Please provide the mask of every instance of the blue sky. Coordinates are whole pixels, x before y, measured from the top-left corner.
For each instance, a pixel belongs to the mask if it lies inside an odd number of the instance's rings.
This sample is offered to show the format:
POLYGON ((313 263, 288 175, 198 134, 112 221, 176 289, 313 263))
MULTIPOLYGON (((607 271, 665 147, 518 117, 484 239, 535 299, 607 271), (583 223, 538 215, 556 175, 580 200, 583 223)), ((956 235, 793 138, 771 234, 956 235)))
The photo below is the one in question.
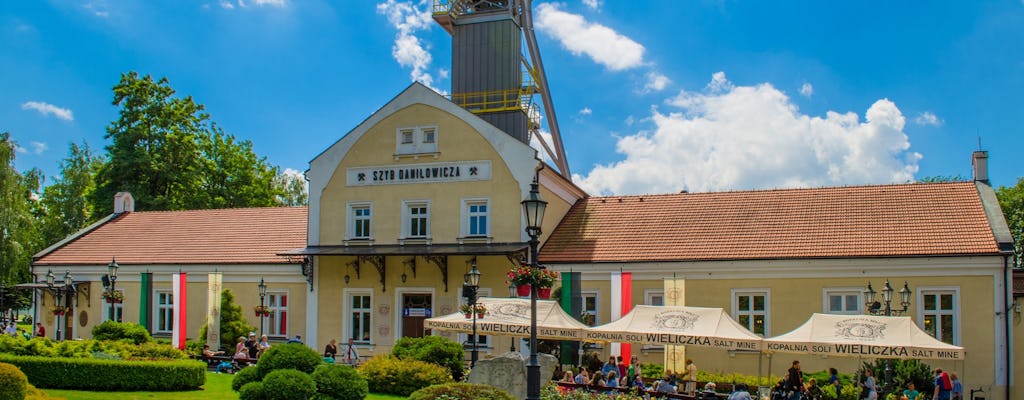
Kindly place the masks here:
MULTIPOLYGON (((537 34, 574 180, 592 194, 654 193, 902 182, 937 175, 971 176, 969 154, 980 145, 989 152, 993 185, 1012 185, 1024 174, 1022 122, 1024 94, 1024 2, 1017 0, 978 2, 785 2, 576 0, 533 3, 537 34)), ((116 116, 110 89, 126 70, 167 77, 180 95, 192 95, 226 131, 253 141, 257 152, 283 168, 303 171, 312 158, 417 79, 445 93, 449 89, 450 37, 429 18, 429 2, 385 0, 370 1, 216 0, 206 1, 11 1, 0 3, 0 126, 19 143, 18 169, 37 167, 53 177, 69 143, 86 141, 94 148, 106 147, 105 128, 116 116)))

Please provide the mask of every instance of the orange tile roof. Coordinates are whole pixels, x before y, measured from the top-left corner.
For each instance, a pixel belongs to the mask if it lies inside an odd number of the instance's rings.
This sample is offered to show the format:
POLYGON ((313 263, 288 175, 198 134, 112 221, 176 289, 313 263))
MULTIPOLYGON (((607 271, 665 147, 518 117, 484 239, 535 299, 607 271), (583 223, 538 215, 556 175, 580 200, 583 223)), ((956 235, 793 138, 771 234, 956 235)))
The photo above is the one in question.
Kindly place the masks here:
POLYGON ((307 207, 276 207, 180 211, 136 212, 122 214, 62 246, 38 257, 32 265, 71 265, 108 264, 114 256, 119 264, 192 264, 287 263, 287 259, 275 253, 306 246, 307 207))
POLYGON ((540 258, 542 262, 591 262, 813 258, 986 254, 999 254, 999 248, 987 220, 980 197, 973 182, 889 185, 634 196, 593 197, 581 200, 573 206, 542 247, 540 258))

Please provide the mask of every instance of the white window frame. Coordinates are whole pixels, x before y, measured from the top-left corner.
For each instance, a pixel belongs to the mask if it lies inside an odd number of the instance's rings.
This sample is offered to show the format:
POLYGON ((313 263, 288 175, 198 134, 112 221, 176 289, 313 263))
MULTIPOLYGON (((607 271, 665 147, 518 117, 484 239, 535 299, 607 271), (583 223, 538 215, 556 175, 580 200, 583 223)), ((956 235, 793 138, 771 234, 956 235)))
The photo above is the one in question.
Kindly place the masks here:
MULTIPOLYGON (((657 306, 661 306, 665 305, 666 295, 665 290, 661 289, 644 289, 644 304, 647 305, 657 306), (655 297, 661 297, 661 304, 657 304, 653 301, 655 297)), ((641 347, 642 350, 664 350, 664 345, 646 344, 641 347)))
MULTIPOLYGON (((765 297, 763 314, 764 318, 764 332, 763 337, 771 337, 771 306, 771 291, 767 288, 742 288, 740 289, 731 289, 731 294, 730 296, 732 316, 739 323, 741 312, 738 308, 739 305, 738 296, 756 296, 761 295, 765 297)), ((743 310, 742 314, 751 316, 760 315, 760 312, 754 311, 749 311, 743 310)), ((750 326, 744 326, 753 332, 750 326)))
POLYGON ((373 344, 373 324, 374 320, 373 313, 373 290, 369 288, 351 288, 343 290, 343 314, 342 318, 343 332, 343 343, 347 343, 349 339, 353 339, 353 345, 365 346, 373 344), (358 312, 366 312, 370 317, 369 328, 370 336, 369 340, 364 340, 352 337, 352 331, 353 327, 351 321, 352 314, 358 311, 353 306, 353 296, 369 296, 369 307, 359 307, 358 312))
POLYGON ((489 198, 464 198, 461 202, 462 207, 461 218, 461 228, 462 232, 461 236, 465 238, 487 238, 491 237, 491 224, 492 218, 490 201, 489 198), (473 218, 481 215, 486 219, 483 234, 471 234, 472 223, 473 218), (474 214, 470 210, 472 206, 483 204, 487 208, 487 212, 474 214))
POLYGON ((833 288, 823 288, 822 307, 822 313, 828 314, 845 315, 859 315, 864 313, 864 305, 865 301, 863 297, 863 289, 855 287, 835 287, 833 288), (845 310, 836 312, 831 310, 831 296, 842 296, 843 306, 847 305, 848 295, 856 296, 855 306, 856 310, 845 310))
POLYGON ((402 203, 402 239, 425 240, 429 240, 431 236, 431 204, 429 200, 404 200, 402 203), (425 220, 425 235, 421 236, 412 236, 411 228, 412 216, 411 209, 414 207, 423 207, 426 209, 425 220))
POLYGON ((155 300, 153 304, 154 310, 154 317, 153 333, 160 334, 171 334, 173 330, 175 321, 173 311, 174 304, 173 297, 173 291, 170 289, 157 289, 153 291, 155 300), (166 320, 169 325, 167 330, 161 329, 160 322, 161 313, 166 313, 166 320), (162 304, 161 300, 161 295, 166 295, 167 302, 162 304))
POLYGON ((396 140, 395 155, 408 155, 438 153, 439 130, 436 125, 428 125, 426 126, 404 127, 396 129, 396 140), (411 132, 412 142, 406 140, 411 132), (432 140, 428 140, 430 135, 432 132, 432 140))
MULTIPOLYGON (((118 303, 114 303, 114 316, 120 316, 120 318, 114 318, 114 322, 123 322, 124 311, 123 302, 118 303)), ((102 316, 102 321, 110 320, 110 305, 112 304, 106 302, 106 299, 101 298, 102 302, 101 303, 103 307, 101 314, 102 316)), ((124 289, 115 289, 116 291, 121 293, 123 298, 124 293, 124 289)))
POLYGON ((581 311, 591 313, 591 310, 586 310, 586 297, 594 297, 594 304, 595 308, 592 313, 594 321, 593 326, 597 326, 601 324, 600 315, 600 292, 597 290, 581 290, 581 311))
POLYGON ((277 332, 271 329, 271 317, 264 317, 263 325, 263 330, 269 337, 282 338, 289 336, 292 314, 290 310, 292 299, 288 290, 274 290, 272 289, 267 291, 267 306, 273 315, 273 320, 279 321, 283 312, 286 316, 283 331, 277 332), (286 305, 282 306, 271 302, 271 295, 279 297, 283 295, 288 299, 286 305))
MULTIPOLYGON (((926 315, 951 315, 953 318, 953 333, 952 331, 954 345, 960 346, 962 341, 961 336, 961 323, 962 319, 960 302, 961 302, 960 288, 957 286, 923 286, 916 288, 916 297, 917 321, 920 328, 926 332, 924 321, 926 315), (939 310, 936 312, 930 312, 924 309, 924 297, 928 295, 939 295, 942 294, 953 294, 953 310, 939 310)), ((937 332, 942 327, 939 322, 936 327, 937 332)), ((937 300, 937 307, 939 303, 937 300)))
MULTIPOLYGON (((481 335, 478 329, 477 338, 477 349, 491 349, 492 347, 490 339, 487 335, 481 335)), ((470 349, 472 345, 469 338, 471 334, 463 333, 458 334, 458 342, 462 344, 465 349, 470 349)), ((482 288, 478 288, 478 298, 483 297, 491 297, 491 288, 482 288)), ((460 306, 467 303, 466 298, 460 295, 458 305, 460 306)), ((481 322, 486 322, 486 316, 484 320, 477 319, 478 326, 481 322)))
POLYGON ((347 204, 347 236, 349 240, 373 240, 373 219, 374 211, 372 202, 353 202, 347 204), (365 218, 358 218, 357 220, 355 213, 357 209, 369 209, 369 217, 365 219, 369 221, 368 226, 368 236, 364 237, 356 237, 356 222, 364 219, 365 218))

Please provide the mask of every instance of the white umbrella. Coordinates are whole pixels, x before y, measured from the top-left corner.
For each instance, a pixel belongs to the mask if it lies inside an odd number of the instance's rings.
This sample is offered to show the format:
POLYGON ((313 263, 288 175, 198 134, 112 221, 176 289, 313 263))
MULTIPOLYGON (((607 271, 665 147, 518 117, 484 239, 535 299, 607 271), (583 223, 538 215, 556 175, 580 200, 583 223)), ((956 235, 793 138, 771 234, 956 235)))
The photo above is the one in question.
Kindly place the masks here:
POLYGON ((721 308, 715 308, 680 306, 660 306, 636 305, 631 311, 620 319, 601 326, 591 328, 585 332, 584 340, 589 341, 619 342, 651 344, 698 346, 717 348, 729 350, 744 350, 759 351, 762 347, 762 338, 751 332, 734 320, 721 308))
MULTIPOLYGON (((488 314, 476 320, 477 334, 497 336, 529 337, 531 325, 530 316, 530 300, 514 298, 479 298, 477 303, 485 307, 488 314)), ((566 340, 582 340, 584 330, 588 327, 577 321, 563 311, 555 301, 547 300, 537 300, 537 337, 543 339, 566 340)), ((465 333, 472 333, 472 318, 466 318, 462 312, 426 319, 424 328, 465 333)))
POLYGON ((856 357, 915 359, 964 360, 964 348, 937 340, 919 328, 910 317, 892 317, 880 316, 823 314, 815 313, 804 324, 790 332, 776 337, 765 339, 765 351, 856 357))

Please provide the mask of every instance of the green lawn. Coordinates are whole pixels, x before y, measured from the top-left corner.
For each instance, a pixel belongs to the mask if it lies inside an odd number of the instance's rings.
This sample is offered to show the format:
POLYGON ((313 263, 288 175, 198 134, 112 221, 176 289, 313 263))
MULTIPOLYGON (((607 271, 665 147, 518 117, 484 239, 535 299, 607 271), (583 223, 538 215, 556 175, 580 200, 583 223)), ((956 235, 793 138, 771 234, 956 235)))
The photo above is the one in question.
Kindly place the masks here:
MULTIPOLYGON (((207 373, 207 381, 202 390, 178 392, 98 392, 48 389, 44 390, 50 397, 72 400, 134 400, 141 399, 174 400, 219 399, 238 399, 237 393, 231 391, 231 381, 235 375, 207 373)), ((382 400, 405 399, 403 397, 379 394, 369 394, 365 400, 382 400)))

